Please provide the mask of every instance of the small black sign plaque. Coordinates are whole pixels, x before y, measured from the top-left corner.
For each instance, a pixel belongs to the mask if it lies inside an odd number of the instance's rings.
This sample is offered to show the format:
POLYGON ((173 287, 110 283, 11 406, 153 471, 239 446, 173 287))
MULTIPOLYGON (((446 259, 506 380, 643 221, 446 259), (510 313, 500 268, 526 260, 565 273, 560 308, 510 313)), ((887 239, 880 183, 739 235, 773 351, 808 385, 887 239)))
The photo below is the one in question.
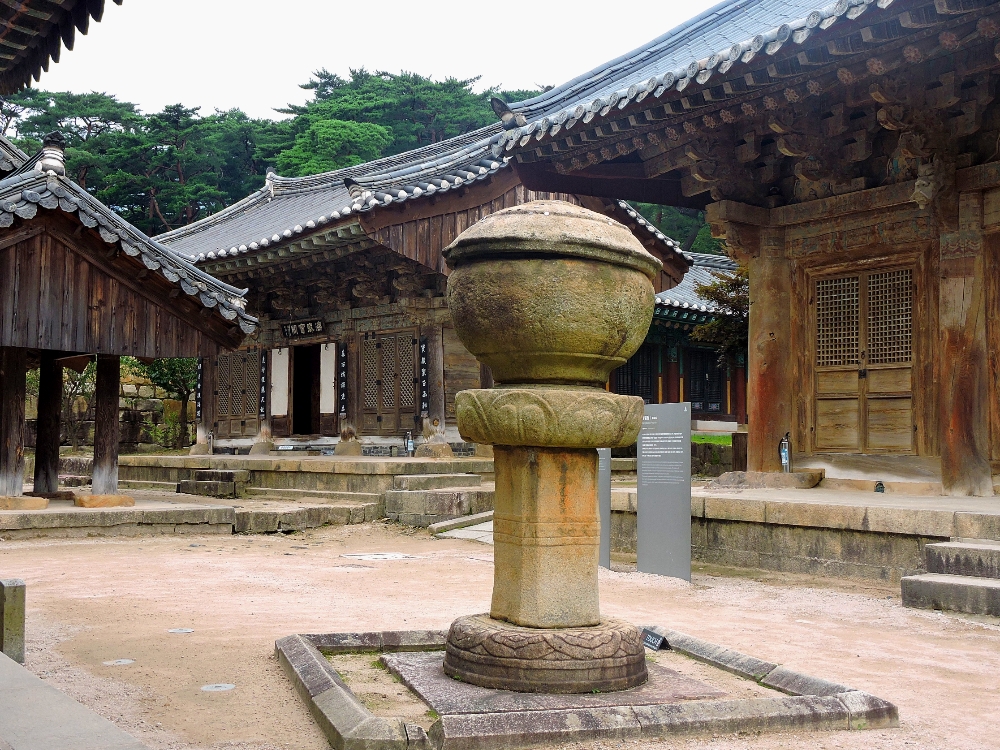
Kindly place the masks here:
POLYGON ((644 645, 654 651, 660 650, 664 647, 665 637, 647 629, 643 629, 642 632, 644 645))
POLYGON ((293 338, 323 333, 324 329, 324 324, 322 320, 312 320, 308 321, 303 321, 292 323, 286 323, 282 324, 282 330, 284 338, 293 338))

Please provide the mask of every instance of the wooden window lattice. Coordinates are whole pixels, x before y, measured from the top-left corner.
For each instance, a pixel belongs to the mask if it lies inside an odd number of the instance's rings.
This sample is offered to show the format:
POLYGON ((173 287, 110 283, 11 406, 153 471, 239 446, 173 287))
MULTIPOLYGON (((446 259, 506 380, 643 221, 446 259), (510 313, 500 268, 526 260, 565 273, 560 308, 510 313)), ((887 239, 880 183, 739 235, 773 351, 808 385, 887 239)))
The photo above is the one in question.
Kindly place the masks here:
POLYGON ((222 417, 229 416, 231 413, 231 363, 232 355, 227 354, 223 354, 218 356, 217 379, 218 385, 217 389, 218 393, 218 416, 222 417))
POLYGON ((396 404, 395 381, 397 372, 396 367, 396 337, 388 337, 381 340, 382 367, 382 408, 387 411, 395 409, 396 404))
POLYGON ((655 362, 654 357, 655 350, 651 346, 644 344, 639 349, 629 360, 616 371, 616 391, 620 394, 638 396, 643 398, 646 403, 653 403, 654 369, 655 362))
POLYGON ((870 274, 868 281, 868 363, 873 364, 905 363, 912 361, 912 315, 913 309, 912 274, 911 268, 870 274))
POLYGON ((401 409, 410 409, 414 407, 415 403, 414 362, 415 356, 414 352, 415 344, 411 335, 398 336, 398 350, 400 379, 399 398, 401 409))
POLYGON ((852 276, 818 280, 816 284, 816 366, 836 366, 855 365, 859 364, 860 276, 852 276))
POLYGON ((689 350, 688 355, 688 384, 689 394, 688 399, 692 404, 692 409, 696 411, 721 412, 722 406, 725 375, 718 363, 718 354, 714 352, 694 350, 689 350))
POLYGON ((364 382, 363 387, 363 401, 365 410, 377 410, 378 404, 378 345, 376 340, 372 339, 362 341, 362 366, 364 382))

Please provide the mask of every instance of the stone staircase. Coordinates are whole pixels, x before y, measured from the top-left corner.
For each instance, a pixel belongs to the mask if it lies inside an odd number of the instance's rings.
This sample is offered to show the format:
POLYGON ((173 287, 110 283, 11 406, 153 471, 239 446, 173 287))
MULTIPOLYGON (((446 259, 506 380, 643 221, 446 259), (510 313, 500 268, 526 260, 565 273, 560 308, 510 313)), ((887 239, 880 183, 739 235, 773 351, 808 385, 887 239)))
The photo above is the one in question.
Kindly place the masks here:
POLYGON ((493 506, 493 483, 483 484, 481 475, 476 474, 444 474, 396 475, 393 480, 393 488, 384 493, 386 517, 412 526, 425 527, 438 522, 491 510, 493 506))
POLYGON ((1000 617, 1000 541, 988 540, 958 540, 925 545, 926 573, 902 578, 902 598, 904 606, 1000 617))
POLYGON ((250 472, 246 470, 202 469, 194 471, 194 479, 181 480, 176 487, 176 491, 181 493, 221 498, 232 498, 239 497, 245 494, 247 485, 250 479, 250 472))

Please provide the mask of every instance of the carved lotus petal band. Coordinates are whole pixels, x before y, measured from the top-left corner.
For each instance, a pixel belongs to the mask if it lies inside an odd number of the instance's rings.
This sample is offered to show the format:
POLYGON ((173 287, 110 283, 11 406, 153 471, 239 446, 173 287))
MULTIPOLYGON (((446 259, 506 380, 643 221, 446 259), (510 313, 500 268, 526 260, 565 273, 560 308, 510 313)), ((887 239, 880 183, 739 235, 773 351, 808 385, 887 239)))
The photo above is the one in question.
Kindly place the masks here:
POLYGON ((636 441, 641 424, 644 404, 642 398, 611 393, 597 388, 539 387, 535 386, 469 390, 458 393, 456 399, 456 412, 458 427, 463 439, 481 444, 520 446, 582 448, 627 447, 636 441))

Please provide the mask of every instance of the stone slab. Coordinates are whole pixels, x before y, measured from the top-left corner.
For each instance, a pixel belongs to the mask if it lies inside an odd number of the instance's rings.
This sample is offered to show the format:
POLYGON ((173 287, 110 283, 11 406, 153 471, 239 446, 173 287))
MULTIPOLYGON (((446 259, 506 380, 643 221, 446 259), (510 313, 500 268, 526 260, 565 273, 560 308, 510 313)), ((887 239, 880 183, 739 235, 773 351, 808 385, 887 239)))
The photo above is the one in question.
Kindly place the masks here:
POLYGON ((493 510, 488 511, 432 524, 427 527, 429 532, 433 535, 479 525, 492 521, 493 517, 493 510))
POLYGON ((200 482, 223 482, 228 483, 232 482, 241 483, 245 483, 250 481, 250 471, 243 469, 201 469, 194 472, 194 480, 200 482))
POLYGON ((49 499, 44 497, 40 497, 24 495, 22 496, 0 496, 0 510, 39 510, 47 508, 49 503, 49 499))
POLYGON ((785 695, 776 690, 773 698, 736 699, 687 697, 671 692, 665 701, 628 703, 614 699, 642 692, 643 688, 603 695, 538 695, 489 690, 449 680, 440 669, 445 632, 441 631, 401 631, 290 636, 277 642, 278 655, 335 748, 372 750, 407 747, 443 750, 506 750, 510 748, 537 748, 546 743, 564 741, 583 743, 596 740, 649 739, 687 735, 752 734, 781 731, 806 731, 889 728, 899 726, 896 706, 869 694, 810 677, 671 630, 653 626, 658 633, 671 633, 678 644, 707 656, 737 674, 758 674, 765 664, 786 689, 816 689, 825 694, 831 687, 844 688, 842 693, 815 695, 785 695), (436 700, 439 718, 425 735, 419 727, 383 719, 372 721, 359 714, 357 698, 339 689, 339 677, 319 652, 335 653, 391 652, 381 660, 398 676, 412 675, 402 680, 422 698, 436 700), (401 725, 406 745, 394 731, 401 725), (336 738, 331 733, 333 724, 342 728, 336 738), (438 653, 397 653, 424 650, 438 653), (414 687, 418 683, 427 695, 414 687))
POLYGON ((26 585, 24 581, 19 579, 0 580, 0 652, 18 663, 23 664, 25 656, 25 641, 26 585))
POLYGON ((650 678, 644 685, 620 692, 591 694, 559 694, 521 693, 485 688, 455 680, 447 676, 442 669, 444 652, 425 653, 394 653, 381 656, 381 661, 405 684, 440 714, 477 714, 518 711, 547 711, 618 706, 651 705, 689 700, 703 700, 723 697, 726 693, 653 662, 646 663, 650 678))
POLYGON ((742 677, 758 681, 776 669, 778 665, 678 632, 653 626, 646 628, 665 637, 669 648, 701 661, 742 677))
POLYGON ((192 480, 182 480, 178 483, 177 490, 180 493, 216 497, 232 497, 236 495, 236 483, 231 481, 222 481, 212 480, 208 481, 192 480))
POLYGON ((792 472, 760 472, 738 471, 728 472, 709 482, 708 487, 713 488, 783 489, 809 489, 815 487, 823 480, 825 473, 823 469, 792 472))
POLYGON ((135 507, 135 501, 133 497, 125 495, 115 494, 107 494, 97 495, 91 494, 89 495, 76 495, 73 501, 76 507, 85 508, 104 508, 135 507))
POLYGON ((20 750, 147 750, 145 746, 106 720, 40 679, 4 655, 0 654, 0 745, 20 750))
POLYGON ((399 475, 394 477, 393 489, 400 490, 420 490, 454 488, 469 488, 480 487, 482 483, 482 477, 477 474, 431 474, 399 475))
POLYGON ((985 542, 948 542, 925 545, 925 553, 928 573, 934 573, 1000 579, 1000 542, 991 543, 985 542))
POLYGON ((903 605, 909 607, 959 612, 1000 617, 1000 580, 991 578, 981 578, 933 573, 904 577, 901 583, 903 605))

